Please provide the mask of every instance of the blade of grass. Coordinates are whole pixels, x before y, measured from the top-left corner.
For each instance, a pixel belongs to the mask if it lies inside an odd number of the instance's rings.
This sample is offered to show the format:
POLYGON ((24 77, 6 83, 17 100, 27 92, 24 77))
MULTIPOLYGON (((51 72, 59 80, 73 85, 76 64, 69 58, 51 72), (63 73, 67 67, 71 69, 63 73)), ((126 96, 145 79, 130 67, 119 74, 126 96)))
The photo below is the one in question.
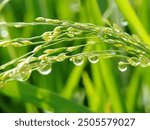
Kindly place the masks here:
MULTIPOLYGON (((94 93, 97 93, 97 97, 95 94, 95 100, 98 99, 96 104, 94 108, 96 111, 102 112, 104 107, 103 100, 102 102, 103 98, 103 94, 105 94, 101 91, 104 91, 101 89, 103 89, 102 85, 102 81, 100 77, 100 73, 99 69, 100 71, 99 67, 101 66, 97 65, 91 65, 91 70, 92 76, 94 80, 94 84, 96 88, 95 89, 96 92, 94 93)), ((87 21, 98 25, 103 25, 101 13, 98 3, 96 0, 92 1, 94 0, 86 0, 85 9, 86 9, 87 21), (91 9, 92 7, 92 11, 91 9)), ((99 42, 100 44, 99 40, 97 41, 94 42, 99 42)), ((96 47, 93 49, 97 49, 96 47)), ((93 102, 95 102, 94 99, 93 102)))
POLYGON ((54 109, 55 112, 91 112, 86 107, 82 106, 70 101, 65 99, 61 97, 55 93, 47 90, 45 89, 38 88, 28 83, 26 83, 18 82, 18 84, 13 86, 11 85, 15 83, 10 82, 12 83, 8 83, 7 86, 5 86, 1 92, 2 93, 7 96, 12 98, 16 98, 20 100, 25 102, 29 102, 34 104, 40 108, 43 103, 47 104, 54 109))
POLYGON ((0 4, 0 13, 1 11, 10 0, 3 0, 0 4))
MULTIPOLYGON (((77 88, 78 86, 78 84, 82 74, 84 68, 86 64, 86 60, 84 63, 84 64, 79 67, 74 67, 71 74, 70 75, 62 92, 63 97, 67 98, 71 98, 71 96, 76 86, 77 88)), ((83 52, 90 51, 91 48, 88 46, 86 46, 83 51, 83 52)))
MULTIPOLYGON (((126 110, 125 106, 125 102, 124 101, 119 88, 113 76, 111 68, 104 60, 103 62, 99 62, 99 66, 100 70, 99 72, 98 69, 99 68, 94 68, 97 69, 97 72, 95 73, 100 73, 96 75, 101 75, 102 79, 103 80, 100 80, 100 76, 97 82, 101 82, 102 84, 104 81, 104 84, 107 90, 112 102, 113 108, 115 112, 125 112, 126 110)), ((99 21, 102 20, 100 11, 98 8, 97 10, 98 6, 95 6, 96 4, 89 3, 94 6, 90 8, 88 8, 87 13, 88 14, 90 14, 91 10, 91 8, 96 8, 92 13, 90 16, 91 17, 93 17, 98 18, 94 20, 96 21, 90 21, 90 19, 88 16, 89 22, 93 22, 96 24, 102 25, 101 24, 103 23, 99 21), (100 15, 97 15, 98 14, 100 15)), ((106 48, 104 45, 100 45, 101 43, 100 41, 99 47, 98 45, 96 49, 100 50, 106 48)), ((102 86, 98 86, 101 84, 99 83, 100 84, 97 83, 98 90, 102 91, 98 94, 102 94, 100 93, 103 92, 102 86)), ((93 1, 91 0, 89 1, 95 2, 97 1, 93 1)), ((103 108, 105 106, 104 104, 103 108)), ((87 2, 89 2, 88 0, 87 2)))
POLYGON ((113 107, 113 110, 116 112, 125 112, 126 110, 124 101, 120 91, 120 89, 116 83, 110 68, 110 66, 108 66, 108 63, 107 63, 103 61, 99 63, 101 67, 101 71, 103 78, 104 83, 109 95, 110 96, 113 107), (106 67, 107 66, 107 69, 106 67))
POLYGON ((95 112, 99 112, 99 92, 95 89, 97 88, 93 88, 95 87, 92 82, 89 76, 85 71, 82 75, 84 87, 85 87, 85 91, 88 99, 89 106, 91 109, 91 110, 95 112))
POLYGON ((99 64, 95 64, 91 65, 91 71, 94 83, 94 84, 96 88, 97 94, 98 92, 98 97, 97 97, 99 102, 97 104, 99 105, 96 107, 100 109, 97 111, 103 112, 104 110, 104 97, 105 99, 104 85, 103 85, 101 76, 102 76, 100 73, 100 68, 99 64))
POLYGON ((139 8, 139 14, 141 21, 142 22, 144 27, 147 31, 150 35, 150 23, 149 25, 150 21, 150 12, 149 14, 150 11, 150 7, 149 9, 150 5, 150 1, 148 0, 144 0, 140 2, 142 2, 142 3, 140 7, 139 8))
POLYGON ((133 75, 131 79, 130 83, 127 90, 127 97, 126 104, 128 113, 129 112, 134 112, 135 111, 135 107, 137 103, 137 98, 139 93, 140 83, 140 75, 139 71, 135 71, 135 73, 133 73, 133 75))
POLYGON ((94 23, 98 25, 103 25, 101 14, 98 4, 97 0, 86 0, 86 9, 88 13, 87 16, 90 22, 94 23))
POLYGON ((28 113, 32 113, 35 112, 33 113, 38 112, 37 107, 34 105, 30 103, 25 103, 26 112, 28 113))
POLYGON ((143 40, 145 43, 150 44, 150 39, 141 22, 131 6, 128 0, 115 0, 117 4, 124 16, 128 22, 130 27, 133 31, 134 32, 140 36, 143 40))

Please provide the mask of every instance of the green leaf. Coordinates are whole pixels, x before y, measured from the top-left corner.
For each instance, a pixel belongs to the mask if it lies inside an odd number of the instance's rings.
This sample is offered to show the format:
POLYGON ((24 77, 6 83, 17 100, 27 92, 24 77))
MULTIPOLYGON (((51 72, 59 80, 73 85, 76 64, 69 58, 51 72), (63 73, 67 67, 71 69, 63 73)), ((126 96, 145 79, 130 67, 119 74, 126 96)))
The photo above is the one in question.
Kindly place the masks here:
POLYGON ((128 0, 115 0, 117 4, 124 16, 128 22, 130 27, 133 31, 134 32, 140 36, 143 40, 145 43, 150 44, 150 39, 141 22, 131 6, 128 0))
POLYGON ((6 84, 8 85, 4 87, 1 92, 2 93, 7 96, 12 98, 16 98, 22 101, 31 103, 35 105, 40 108, 43 108, 43 106, 48 105, 50 110, 51 107, 54 111, 55 112, 91 112, 86 107, 79 105, 71 101, 65 99, 61 97, 57 94, 48 90, 44 89, 38 88, 30 84, 21 82, 18 82, 18 84, 10 82, 10 83, 6 84))

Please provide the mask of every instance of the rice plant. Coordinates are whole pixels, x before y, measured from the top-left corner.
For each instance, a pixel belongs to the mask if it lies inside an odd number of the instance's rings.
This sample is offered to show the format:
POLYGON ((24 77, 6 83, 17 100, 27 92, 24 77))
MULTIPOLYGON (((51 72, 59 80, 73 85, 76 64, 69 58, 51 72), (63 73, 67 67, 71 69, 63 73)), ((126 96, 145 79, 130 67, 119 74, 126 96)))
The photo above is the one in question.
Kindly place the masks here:
POLYGON ((19 38, 3 41, 0 42, 0 46, 3 47, 11 46, 18 47, 30 46, 35 45, 34 49, 26 54, 23 55, 13 60, 12 60, 5 64, 0 66, 0 70, 4 70, 1 74, 1 87, 4 83, 15 79, 19 81, 26 81, 31 75, 32 71, 37 70, 41 74, 45 75, 49 74, 52 70, 52 65, 56 62, 61 62, 69 58, 75 65, 79 66, 83 64, 85 57, 92 63, 96 63, 101 59, 117 57, 124 60, 118 63, 118 67, 121 72, 126 71, 128 64, 135 66, 141 65, 142 67, 146 67, 150 65, 149 55, 150 51, 149 47, 142 42, 138 36, 134 35, 130 35, 120 30, 118 26, 115 24, 112 26, 107 20, 106 24, 110 27, 100 27, 93 24, 87 23, 75 23, 71 21, 66 21, 56 20, 40 17, 38 17, 34 23, 1 23, 1 26, 7 26, 20 28, 26 26, 43 25, 47 24, 56 26, 53 30, 49 30, 45 32, 39 36, 28 38, 19 38), (95 50, 72 54, 75 51, 86 46, 92 46, 95 44, 100 44, 93 41, 96 39, 101 39, 106 43, 113 47, 113 49, 103 50, 95 50), (89 42, 84 44, 73 46, 60 47, 52 49, 50 48, 57 44, 61 44, 63 42, 78 40, 82 39, 94 39, 89 42), (4 69, 17 63, 16 67, 5 71, 6 70, 4 69), (37 42, 32 41, 37 39, 37 42))
MULTIPOLYGON (((65 14, 62 14, 64 20, 60 17, 52 18, 40 16, 36 17, 31 13, 32 20, 14 21, 4 19, 11 19, 12 14, 7 13, 10 8, 9 6, 15 7, 14 3, 21 4, 18 0, 14 2, 5 0, 1 2, 0 11, 2 15, 0 25, 0 49, 3 56, 0 67, 0 84, 2 100, 8 97, 14 101, 9 101, 9 102, 23 105, 21 110, 15 110, 18 111, 33 112, 45 112, 49 111, 54 112, 126 112, 149 111, 149 87, 147 78, 141 78, 140 74, 148 69, 150 65, 150 56, 149 37, 141 22, 139 20, 133 9, 128 1, 111 0, 105 1, 101 0, 97 1, 87 0, 84 1, 68 0, 67 4, 75 11, 75 15, 78 8, 76 7, 82 7, 81 15, 83 19, 78 22, 72 18, 71 20, 65 19, 65 14), (111 16, 111 13, 115 8, 117 16, 124 17, 128 20, 119 22, 115 19, 115 15, 111 16), (88 15, 92 14, 89 21, 84 18, 84 8, 87 11, 88 15), (129 12, 122 6, 125 5, 130 10, 132 17, 130 17, 129 12), (102 5, 100 4, 107 5, 104 12, 102 10, 102 5), (93 9, 90 13, 90 4, 93 9), (131 32, 127 30, 131 26, 131 32), (116 6, 120 7, 120 12, 119 10, 116 6), (24 35, 20 34, 24 31, 24 35), (136 96, 138 96, 138 100, 136 100, 136 96)), ((57 1, 56 2, 46 0, 42 1, 39 1, 39 3, 47 8, 40 9, 46 13, 50 7, 46 6, 46 3, 56 4, 64 9, 65 5, 65 0, 62 0, 62 5, 57 1)), ((4 105, 4 101, 0 101, 0 106, 3 111, 14 112, 15 107, 11 109, 7 109, 9 105, 4 105)), ((32 0, 28 3, 27 0, 23 2, 27 4, 25 7, 35 8, 34 13, 38 12, 37 8, 32 6, 38 2, 32 0)), ((61 8, 56 9, 57 12, 61 14, 61 8)), ((28 18, 30 13, 27 13, 28 18)), ((67 16, 72 16, 71 14, 67 16)))

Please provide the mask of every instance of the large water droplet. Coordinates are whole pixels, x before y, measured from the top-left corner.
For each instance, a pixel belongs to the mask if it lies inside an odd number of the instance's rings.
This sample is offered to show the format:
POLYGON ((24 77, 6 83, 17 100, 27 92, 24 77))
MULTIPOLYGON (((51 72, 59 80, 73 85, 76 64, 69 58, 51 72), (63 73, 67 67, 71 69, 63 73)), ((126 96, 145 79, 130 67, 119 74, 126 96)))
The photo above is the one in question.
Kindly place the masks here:
POLYGON ((122 62, 117 63, 119 64, 118 67, 118 69, 122 72, 126 71, 127 70, 127 66, 126 63, 122 62))
POLYGON ((139 63, 139 59, 136 57, 132 57, 128 59, 128 63, 132 65, 133 66, 138 66, 140 62, 139 63))
POLYGON ((51 73, 52 69, 52 64, 51 63, 47 64, 47 63, 42 62, 41 61, 40 66, 37 71, 41 74, 43 75, 47 75, 51 73))
POLYGON ((97 63, 99 60, 99 55, 97 54, 93 54, 89 56, 88 59, 91 63, 97 63))
POLYGON ((75 65, 79 66, 83 64, 84 60, 84 56, 82 55, 78 55, 73 57, 69 60, 72 60, 75 65))
POLYGON ((56 58, 55 57, 56 61, 61 62, 65 60, 67 56, 66 57, 65 53, 63 53, 59 54, 56 58))
POLYGON ((140 58, 140 65, 143 67, 147 67, 148 66, 150 61, 149 58, 148 58, 145 56, 141 55, 140 58))
POLYGON ((14 72, 14 78, 18 80, 19 81, 25 81, 30 77, 32 70, 32 66, 31 68, 30 64, 27 64, 23 62, 19 64, 18 65, 14 72))

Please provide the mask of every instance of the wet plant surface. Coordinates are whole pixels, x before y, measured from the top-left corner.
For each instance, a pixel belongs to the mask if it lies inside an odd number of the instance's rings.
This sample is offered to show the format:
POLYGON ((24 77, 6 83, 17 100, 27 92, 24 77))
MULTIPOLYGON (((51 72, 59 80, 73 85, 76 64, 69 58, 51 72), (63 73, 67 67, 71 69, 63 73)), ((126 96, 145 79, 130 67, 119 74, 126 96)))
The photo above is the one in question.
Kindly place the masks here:
POLYGON ((24 7, 25 11, 20 11, 19 16, 15 13, 11 13, 7 10, 12 10, 16 11, 21 4, 18 0, 10 1, 4 1, 1 2, 0 11, 0 59, 0 87, 1 89, 0 94, 1 98, 0 103, 0 110, 3 112, 74 112, 149 112, 150 83, 148 78, 149 74, 150 58, 150 44, 149 31, 146 23, 150 23, 148 19, 144 22, 140 21, 139 17, 148 17, 146 12, 143 11, 140 15, 135 13, 135 10, 144 8, 148 8, 145 3, 149 0, 142 1, 138 8, 136 3, 132 3, 125 1, 114 0, 102 1, 104 0, 94 1, 90 0, 82 1, 71 0, 65 3, 65 0, 60 5, 59 1, 52 2, 53 0, 36 1, 32 0, 26 4, 27 0, 24 1, 24 7), (77 12, 71 12, 63 11, 65 13, 61 14, 62 11, 67 5, 71 11, 74 4, 77 12), (46 6, 49 2, 52 7, 57 6, 62 7, 50 11, 50 7, 46 6), (40 13, 36 16, 37 10, 39 5, 44 5, 48 8, 40 8, 40 13), (33 13, 28 13, 29 3, 33 13), (15 109, 19 104, 23 105, 19 109, 15 109), (90 11, 89 4, 94 10, 90 11), (52 12, 48 16, 46 12, 52 12), (81 16, 74 18, 71 16, 81 16), (5 104, 6 99, 9 104, 5 104), (129 11, 125 11, 127 7, 129 11), (67 18, 64 16, 68 14, 67 18), (12 109, 9 109, 11 105, 12 109), (34 6, 36 3, 37 7, 34 6))

